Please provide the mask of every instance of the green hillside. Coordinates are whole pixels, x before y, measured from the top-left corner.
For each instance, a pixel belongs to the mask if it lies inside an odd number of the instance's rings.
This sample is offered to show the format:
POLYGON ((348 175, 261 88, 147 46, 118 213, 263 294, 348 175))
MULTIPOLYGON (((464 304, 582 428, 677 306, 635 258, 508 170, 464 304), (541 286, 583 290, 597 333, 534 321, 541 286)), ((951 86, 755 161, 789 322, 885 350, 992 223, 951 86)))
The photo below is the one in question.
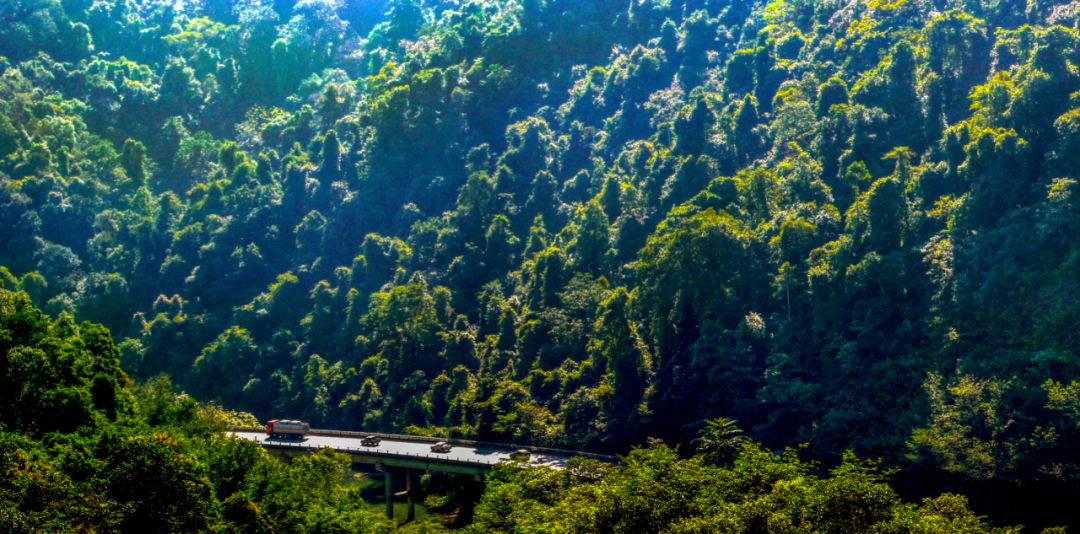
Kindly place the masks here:
MULTIPOLYGON (((88 322, 77 326, 66 313, 53 322, 32 306, 27 295, 0 289, 0 347, 5 353, 0 372, 0 531, 6 534, 169 533, 258 534, 428 534, 448 531, 441 519, 433 515, 403 524, 381 518, 365 499, 363 487, 343 485, 341 469, 349 457, 326 450, 285 463, 270 457, 256 442, 222 435, 227 424, 253 426, 252 416, 198 403, 161 377, 136 387, 118 367, 118 352, 105 328, 88 322)), ((1017 529, 995 529, 968 509, 964 498, 947 494, 918 506, 903 504, 874 464, 846 455, 843 464, 823 479, 814 474, 818 466, 800 461, 793 449, 781 457, 745 444, 729 426, 720 426, 701 443, 704 454, 681 461, 671 449, 653 442, 648 449, 635 449, 622 470, 591 460, 574 459, 567 470, 509 465, 498 466, 478 507, 465 483, 448 478, 422 477, 419 490, 455 504, 476 521, 463 532, 678 532, 683 533, 758 532, 765 526, 787 532, 885 532, 967 534, 1017 534, 1017 529)), ((1043 534, 1063 534, 1061 529, 1048 529, 1043 534)))
MULTIPOLYGON (((474 527, 499 532, 672 532, 866 532, 885 517, 967 508, 952 497, 910 506, 945 493, 965 495, 974 511, 1000 525, 1080 525, 1080 118, 1079 5, 1056 0, 241 0, 3 0, 0 11, 0 281, 56 321, 100 323, 115 339, 120 369, 142 385, 169 378, 191 397, 258 417, 304 419, 317 428, 382 430, 624 454, 636 448, 627 469, 600 482, 556 481, 534 500, 512 472, 480 501, 474 527), (888 493, 874 522, 828 526, 809 515, 789 530, 758 530, 724 489, 699 489, 700 507, 625 523, 543 523, 583 500, 618 511, 630 505, 611 498, 666 469, 686 470, 686 487, 719 477, 734 488, 749 482, 713 470, 762 469, 814 496, 844 479, 888 493), (716 418, 732 419, 761 448, 801 447, 798 460, 774 458, 755 446, 714 462, 699 437, 716 418), (551 508, 520 524, 485 522, 497 505, 535 510, 513 493, 551 508), (881 460, 892 485, 846 454, 881 460), (694 513, 720 518, 722 507, 743 523, 693 522, 694 513)), ((115 366, 91 372, 79 363, 83 393, 62 382, 43 384, 38 397, 0 398, 6 431, 31 436, 81 429, 103 388, 133 389, 115 366), (64 416, 22 414, 39 407, 64 416)), ((881 527, 873 532, 940 532, 946 527, 881 527)), ((813 508, 774 496, 777 510, 813 508)), ((8 350, 2 373, 21 356, 8 350)))
POLYGON ((118 352, 104 327, 86 322, 76 325, 68 314, 51 321, 32 306, 25 294, 0 290, 0 347, 6 356, 0 360, 0 488, 0 531, 6 534, 167 533, 347 532, 361 534, 392 531, 377 516, 356 506, 361 496, 338 486, 338 468, 344 458, 325 452, 286 465, 267 456, 254 442, 222 437, 225 424, 242 424, 252 416, 197 403, 188 396, 175 393, 167 380, 155 380, 135 388, 119 368, 118 352))

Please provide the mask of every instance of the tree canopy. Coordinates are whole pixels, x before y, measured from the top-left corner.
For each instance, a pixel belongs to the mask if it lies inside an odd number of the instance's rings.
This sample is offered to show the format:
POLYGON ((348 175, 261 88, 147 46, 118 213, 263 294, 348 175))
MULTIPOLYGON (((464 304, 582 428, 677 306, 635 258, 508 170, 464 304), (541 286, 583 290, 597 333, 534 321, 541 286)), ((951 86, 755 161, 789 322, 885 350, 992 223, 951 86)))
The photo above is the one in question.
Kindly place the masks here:
MULTIPOLYGON (((163 375, 199 402, 346 430, 423 431, 427 434, 624 454, 656 437, 689 455, 705 421, 736 419, 751 441, 776 450, 807 444, 803 458, 829 469, 844 464, 846 451, 900 468, 890 485, 906 503, 957 492, 997 524, 1080 525, 1072 502, 1079 498, 1080 294, 1080 44, 1076 4, 1055 0, 810 1, 806 0, 410 0, 347 2, 332 0, 16 0, 0 7, 0 281, 7 292, 0 377, 19 387, 0 388, 5 431, 32 439, 112 425, 131 407, 126 377, 144 384, 163 375)), ((168 455, 173 445, 148 434, 108 450, 168 455)), ((248 502, 218 495, 224 509, 247 518, 248 502)), ((180 463, 169 468, 180 478, 200 473, 180 463)), ((904 514, 959 506, 945 500, 904 514)), ((185 494, 196 501, 212 488, 199 486, 185 494)), ((727 469, 717 456, 700 469, 727 469)))

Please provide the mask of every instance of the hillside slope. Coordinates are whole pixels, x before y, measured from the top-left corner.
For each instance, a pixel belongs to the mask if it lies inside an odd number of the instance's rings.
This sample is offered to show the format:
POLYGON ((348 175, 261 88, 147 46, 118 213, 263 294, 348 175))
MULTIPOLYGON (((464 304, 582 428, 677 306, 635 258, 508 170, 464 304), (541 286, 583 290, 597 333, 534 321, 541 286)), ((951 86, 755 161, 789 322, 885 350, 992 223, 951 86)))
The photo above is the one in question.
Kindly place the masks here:
POLYGON ((104 323, 118 338, 125 372, 143 379, 166 373, 192 394, 261 416, 302 418, 319 427, 419 432, 621 453, 651 437, 688 444, 708 418, 728 417, 771 448, 808 442, 813 456, 833 465, 847 449, 905 467, 897 486, 909 495, 969 491, 976 509, 1012 522, 1052 522, 1027 504, 1058 510, 1080 495, 1075 459, 1080 451, 1080 185, 1080 42, 1075 4, 1038 1, 886 1, 552 0, 429 2, 19 0, 0 24, 0 255, 6 287, 22 290, 48 312, 104 323))

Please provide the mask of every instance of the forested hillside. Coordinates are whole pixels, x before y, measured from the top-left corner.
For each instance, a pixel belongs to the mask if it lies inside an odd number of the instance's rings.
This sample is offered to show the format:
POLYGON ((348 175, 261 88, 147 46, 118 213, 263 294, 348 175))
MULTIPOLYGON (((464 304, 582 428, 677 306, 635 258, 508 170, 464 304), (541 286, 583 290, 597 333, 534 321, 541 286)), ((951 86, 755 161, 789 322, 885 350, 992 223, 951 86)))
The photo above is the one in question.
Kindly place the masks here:
POLYGON ((967 494, 977 512, 1014 525, 1080 524, 1073 506, 1080 496, 1080 47, 1078 4, 1049 0, 391 0, 3 0, 0 9, 0 279, 50 315, 102 323, 116 338, 123 372, 142 381, 165 374, 191 396, 266 417, 303 418, 317 427, 411 432, 620 453, 656 437, 688 454, 706 419, 728 417, 767 448, 808 444, 799 454, 835 467, 846 450, 902 468, 893 486, 910 500, 949 491, 967 494))
MULTIPOLYGON (((136 387, 119 368, 118 352, 105 328, 86 322, 78 325, 65 313, 53 322, 32 306, 26 294, 0 290, 0 393, 0 532, 7 534, 106 534, 185 533, 246 534, 428 534, 447 530, 428 523, 395 524, 365 506, 363 489, 341 487, 339 470, 350 457, 325 450, 284 463, 268 456, 256 442, 222 435, 227 424, 253 425, 252 415, 223 410, 175 392, 167 379, 158 378, 136 387)), ((530 532, 602 533, 611 531, 692 533, 747 532, 767 524, 794 532, 893 532, 937 534, 1019 534, 1017 528, 996 529, 970 511, 964 498, 949 494, 916 506, 901 503, 875 465, 849 457, 825 479, 815 475, 816 465, 799 461, 793 449, 781 457, 748 445, 731 464, 738 442, 729 435, 714 434, 700 455, 684 461, 664 445, 634 450, 625 470, 578 457, 564 470, 508 464, 498 467, 467 533, 530 532), (566 516, 567 505, 579 513, 566 516)), ((437 482, 425 475, 420 490, 450 491, 442 499, 463 498, 463 484, 445 475, 437 482)), ((1064 534, 1055 527, 1042 534, 1064 534)))
POLYGON ((167 379, 158 379, 133 387, 119 367, 118 352, 105 327, 85 322, 78 326, 66 313, 52 322, 31 304, 26 295, 0 289, 0 416, 0 531, 6 534, 163 533, 327 533, 377 534, 392 532, 372 511, 362 509, 360 492, 339 487, 339 466, 348 458, 328 451, 285 464, 268 456, 255 442, 222 436, 226 424, 251 424, 249 416, 198 403, 188 396, 174 392, 167 379))

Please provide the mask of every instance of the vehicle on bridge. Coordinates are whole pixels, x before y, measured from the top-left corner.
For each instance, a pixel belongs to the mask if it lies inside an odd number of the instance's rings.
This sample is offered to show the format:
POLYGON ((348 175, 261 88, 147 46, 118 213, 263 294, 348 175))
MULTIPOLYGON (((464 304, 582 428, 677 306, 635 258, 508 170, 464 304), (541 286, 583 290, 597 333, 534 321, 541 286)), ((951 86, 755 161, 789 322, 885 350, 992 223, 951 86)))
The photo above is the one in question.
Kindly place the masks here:
POLYGON ((381 442, 381 438, 377 436, 372 435, 364 437, 361 441, 361 445, 367 447, 377 447, 381 442))
POLYGON ((528 460, 531 456, 531 452, 527 449, 519 449, 510 454, 511 459, 515 459, 516 460, 521 459, 528 460))
POLYGON ((448 442, 442 441, 444 442, 439 442, 431 446, 431 451, 438 453, 447 453, 452 449, 452 445, 448 442))
POLYGON ((282 438, 286 439, 291 438, 304 438, 310 431, 310 424, 295 420, 272 420, 267 423, 266 430, 266 434, 271 438, 282 438))

